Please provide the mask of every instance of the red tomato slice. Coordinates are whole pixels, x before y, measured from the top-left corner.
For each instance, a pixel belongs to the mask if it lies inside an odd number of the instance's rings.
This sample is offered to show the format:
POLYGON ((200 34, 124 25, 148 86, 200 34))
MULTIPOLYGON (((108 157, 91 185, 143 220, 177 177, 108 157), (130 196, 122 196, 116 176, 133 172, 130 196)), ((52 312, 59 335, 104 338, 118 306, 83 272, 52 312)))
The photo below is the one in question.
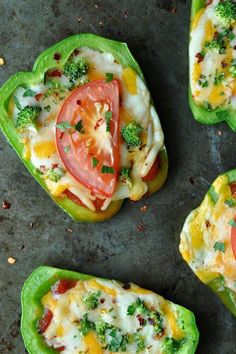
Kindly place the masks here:
POLYGON ((38 330, 39 328, 40 333, 44 333, 47 329, 50 324, 53 317, 53 313, 50 311, 52 310, 46 309, 43 316, 39 321, 38 326, 38 330))
POLYGON ((65 346, 61 346, 63 347, 54 348, 57 350, 55 351, 61 352, 65 350, 65 346))
POLYGON ((87 187, 95 194, 111 197, 114 191, 117 178, 119 159, 119 143, 120 139, 119 118, 119 84, 117 80, 112 80, 110 83, 103 80, 96 80, 75 89, 63 105, 59 113, 57 120, 57 125, 64 122, 68 123, 73 127, 81 121, 83 126, 80 132, 72 129, 62 132, 61 128, 56 127, 56 139, 58 151, 64 165, 67 170, 74 178, 87 187), (110 116, 110 127, 107 132, 107 120, 110 116), (104 171, 103 166, 110 167, 104 171), (107 116, 106 112, 111 112, 107 116))
MULTIPOLYGON (((235 258, 236 260, 236 227, 231 227, 231 244, 233 252, 235 258)), ((234 219, 236 222, 236 217, 234 219)))
MULTIPOLYGON (((71 200, 78 205, 82 206, 86 208, 88 207, 73 193, 68 189, 67 189, 62 193, 64 194, 71 200)), ((95 205, 96 210, 101 210, 102 207, 104 203, 104 199, 101 199, 97 198, 93 201, 94 207, 95 205)))
POLYGON ((53 294, 60 295, 58 294, 63 294, 69 290, 76 286, 77 281, 76 280, 66 279, 62 279, 58 281, 57 281, 52 288, 53 294))
POLYGON ((149 181, 154 179, 158 172, 160 167, 160 160, 158 155, 155 161, 148 174, 141 179, 144 181, 149 181))

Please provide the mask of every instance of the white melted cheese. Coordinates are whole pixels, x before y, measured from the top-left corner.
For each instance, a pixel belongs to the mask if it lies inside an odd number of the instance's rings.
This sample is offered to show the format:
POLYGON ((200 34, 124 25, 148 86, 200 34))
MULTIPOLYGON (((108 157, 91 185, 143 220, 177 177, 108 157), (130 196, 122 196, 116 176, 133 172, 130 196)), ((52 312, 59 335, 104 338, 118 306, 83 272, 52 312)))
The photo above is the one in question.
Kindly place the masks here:
MULTIPOLYGON (((122 94, 121 109, 125 111, 133 120, 141 124, 147 138, 146 146, 141 150, 138 148, 133 149, 131 154, 128 152, 127 145, 122 142, 120 148, 120 168, 125 167, 132 167, 131 175, 134 183, 132 188, 126 183, 117 182, 113 197, 105 200, 102 210, 106 209, 112 200, 128 198, 135 200, 140 199, 147 191, 147 184, 142 181, 142 177, 146 176, 150 170, 159 152, 164 146, 164 137, 159 118, 153 106, 150 102, 150 94, 143 80, 135 73, 136 86, 135 93, 130 93, 128 88, 124 80, 124 69, 121 64, 117 63, 112 54, 108 53, 103 53, 87 48, 79 48, 79 56, 86 58, 90 68, 87 76, 92 75, 91 80, 98 77, 105 77, 107 73, 113 73, 115 78, 119 79, 122 87, 122 94)), ((22 107, 39 105, 42 109, 38 119, 39 125, 36 132, 31 131, 24 135, 22 140, 25 144, 27 159, 30 159, 33 165, 37 169, 51 169, 55 164, 63 168, 63 164, 57 151, 53 144, 56 146, 55 141, 55 129, 56 119, 62 105, 65 100, 69 95, 71 91, 66 90, 57 97, 53 96, 44 97, 42 100, 36 101, 35 97, 23 97, 25 90, 23 87, 19 87, 14 94, 22 107), (44 108, 50 105, 50 110, 48 113, 44 108)), ((69 189, 72 192, 91 210, 95 210, 93 203, 95 197, 91 194, 90 190, 76 180, 64 169, 64 175, 59 181, 53 182, 46 178, 45 181, 50 192, 54 197, 62 196, 65 189, 69 189)), ((100 142, 100 148, 109 151, 111 142, 107 137, 105 123, 97 129, 96 133, 100 142), (106 133, 106 139, 103 137, 106 133)), ((44 85, 32 85, 29 88, 38 94, 44 94, 48 88, 48 82, 44 85)), ((64 84, 68 84, 68 79, 63 75, 60 77, 53 78, 64 84)), ((14 105, 13 114, 13 119, 15 120, 19 110, 14 105)), ((121 116, 121 129, 126 123, 121 116)), ((97 109, 104 109, 104 107, 98 107, 97 109)))
POLYGON ((231 243, 231 227, 228 223, 236 216, 236 207, 229 207, 224 202, 232 196, 227 181, 227 177, 221 176, 214 182, 215 189, 219 194, 219 198, 216 204, 214 205, 207 194, 200 207, 190 213, 186 220, 181 233, 180 251, 183 257, 188 263, 192 269, 204 283, 208 283, 221 275, 224 277, 226 286, 236 292, 236 261, 233 254, 231 243), (224 251, 216 250, 215 247, 216 242, 223 244, 225 249, 224 251), (219 191, 216 187, 221 186, 219 191))
MULTIPOLYGON (((195 101, 204 106, 209 104, 212 109, 225 105, 229 105, 236 106, 235 98, 236 96, 236 82, 229 70, 232 61, 236 56, 236 49, 235 51, 236 38, 225 40, 226 46, 226 51, 222 54, 206 48, 205 43, 213 40, 215 34, 219 33, 221 34, 226 29, 221 24, 216 15, 215 8, 219 1, 220 0, 213 0, 212 3, 201 9, 195 15, 191 24, 191 36, 189 48, 189 62, 190 60, 189 71, 191 92, 195 101), (215 77, 222 72, 225 77, 219 84, 215 85, 215 77), (195 57, 201 53, 205 53, 204 59, 198 63, 198 57, 195 57)), ((232 33, 236 35, 236 28, 234 23, 232 33)))
MULTIPOLYGON (((104 349, 94 331, 90 331, 88 337, 83 335, 78 328, 81 320, 86 314, 90 322, 96 323, 101 320, 121 330, 121 335, 128 334, 133 335, 137 333, 144 338, 145 349, 138 351, 136 341, 127 344, 127 351, 122 353, 159 354, 163 353, 161 349, 163 341, 166 337, 174 337, 178 340, 184 337, 184 333, 178 320, 178 314, 173 304, 165 300, 160 296, 150 291, 140 288, 132 283, 129 290, 124 290, 119 282, 113 281, 108 281, 94 278, 88 281, 78 281, 75 287, 60 295, 55 295, 51 292, 47 293, 42 299, 43 307, 52 311, 53 317, 50 324, 43 335, 48 345, 55 348, 59 348, 64 347, 63 354, 81 353, 100 354, 107 354, 111 353, 108 349, 104 349), (132 315, 127 315, 127 310, 130 305, 135 303, 139 299, 143 300, 148 308, 158 311, 162 317, 163 334, 159 336, 155 334, 154 327, 148 322, 142 327, 136 314, 132 315), (92 292, 96 292, 100 290, 99 301, 98 306, 92 310, 88 310, 84 301, 84 297, 92 292)), ((109 341, 109 329, 105 336, 109 341)))

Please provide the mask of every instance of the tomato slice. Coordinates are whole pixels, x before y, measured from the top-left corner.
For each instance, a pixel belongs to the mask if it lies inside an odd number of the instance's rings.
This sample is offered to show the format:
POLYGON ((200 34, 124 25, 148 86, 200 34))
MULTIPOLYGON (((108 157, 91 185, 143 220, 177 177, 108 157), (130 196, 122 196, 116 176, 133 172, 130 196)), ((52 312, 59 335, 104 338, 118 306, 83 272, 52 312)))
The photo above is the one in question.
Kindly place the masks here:
POLYGON ((150 170, 148 174, 141 179, 144 181, 148 181, 153 180, 156 176, 159 170, 160 166, 160 159, 158 155, 150 170))
POLYGON ((68 189, 67 189, 62 193, 65 194, 67 198, 71 200, 78 205, 85 207, 86 207, 84 203, 73 193, 68 189))
POLYGON ((119 125, 119 84, 117 80, 113 80, 109 83, 104 80, 96 80, 75 89, 63 105, 57 117, 56 138, 57 146, 59 154, 66 169, 74 178, 87 187, 95 194, 99 194, 110 198, 113 194, 117 178, 119 159, 120 132, 119 125), (66 123, 78 129, 68 129, 64 131, 61 126, 66 123))
MULTIPOLYGON (((231 242, 232 250, 235 258, 236 260, 236 227, 231 227, 231 242)), ((234 219, 235 221, 236 223, 236 215, 234 219)))
POLYGON ((60 295, 58 294, 63 294, 69 290, 76 286, 77 281, 76 280, 66 279, 62 279, 58 281, 57 281, 52 288, 53 294, 60 295))
POLYGON ((236 198, 236 183, 231 183, 233 184, 230 184, 231 193, 234 198, 236 198))
POLYGON ((53 317, 53 313, 50 311, 52 310, 46 309, 43 316, 39 321, 38 326, 38 330, 39 328, 40 333, 44 333, 47 329, 50 324, 53 317))

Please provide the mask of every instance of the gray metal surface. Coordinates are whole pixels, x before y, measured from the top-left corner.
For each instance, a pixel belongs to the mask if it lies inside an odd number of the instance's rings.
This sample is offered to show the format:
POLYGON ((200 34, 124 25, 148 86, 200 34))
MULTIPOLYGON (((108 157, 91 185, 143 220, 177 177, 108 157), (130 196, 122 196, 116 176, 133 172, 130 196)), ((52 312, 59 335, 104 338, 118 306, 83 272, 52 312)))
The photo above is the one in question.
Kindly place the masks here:
POLYGON ((136 282, 142 286, 149 288, 194 311, 201 335, 198 354, 235 354, 235 340, 236 321, 208 288, 201 284, 181 258, 178 248, 180 230, 189 211, 198 205, 213 179, 220 173, 236 166, 235 149, 235 135, 225 124, 210 127, 197 124, 193 119, 188 107, 187 96, 187 74, 188 68, 187 53, 190 1, 180 0, 128 0, 64 0, 60 1, 14 0, 0 0, 0 54, 6 61, 6 65, 0 68, 0 84, 19 70, 30 70, 34 60, 41 51, 58 41, 74 33, 91 32, 127 42, 142 67, 162 121, 170 162, 169 176, 165 187, 158 193, 137 203, 126 202, 118 215, 109 221, 99 224, 76 224, 56 206, 26 170, 4 137, 0 134, 0 199, 7 199, 12 205, 10 210, 0 209, 0 353, 24 354, 24 348, 19 331, 20 311, 20 292, 24 281, 31 271, 42 264, 61 267, 101 276, 136 282), (16 264, 10 265, 7 261, 8 257, 16 257, 16 264), (139 211, 143 205, 147 205, 146 213, 139 211))

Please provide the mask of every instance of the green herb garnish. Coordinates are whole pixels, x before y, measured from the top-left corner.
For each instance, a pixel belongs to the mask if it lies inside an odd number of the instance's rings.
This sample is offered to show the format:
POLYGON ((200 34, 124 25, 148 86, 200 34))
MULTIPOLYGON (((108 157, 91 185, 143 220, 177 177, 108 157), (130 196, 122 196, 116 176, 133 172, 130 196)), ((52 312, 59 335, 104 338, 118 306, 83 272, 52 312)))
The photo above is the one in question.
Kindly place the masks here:
POLYGON ((36 94, 37 93, 29 88, 27 88, 24 93, 23 96, 24 97, 34 97, 36 94))
POLYGON ((83 123, 82 119, 76 123, 75 128, 76 130, 82 134, 85 134, 85 129, 84 131, 83 123))
POLYGON ((13 100, 18 110, 20 111, 22 108, 18 99, 15 95, 13 98, 13 100))
POLYGON ((225 243, 223 242, 216 242, 214 245, 214 247, 215 251, 219 251, 224 253, 225 251, 225 243))
POLYGON ((106 73, 106 82, 109 82, 113 80, 113 73, 106 73))
POLYGON ((98 165, 99 161, 100 160, 95 159, 97 158, 92 157, 92 161, 93 167, 96 167, 98 165))
POLYGON ((109 111, 105 113, 106 125, 106 131, 109 132, 110 132, 110 122, 112 118, 112 112, 109 111))
POLYGON ((84 302, 86 307, 88 310, 92 310, 96 308, 98 308, 97 307, 99 303, 99 297, 101 296, 101 292, 99 291, 95 292, 89 292, 83 299, 84 302))
POLYGON ((102 173, 113 174, 114 174, 114 168, 112 167, 107 166, 103 165, 101 171, 102 173))

